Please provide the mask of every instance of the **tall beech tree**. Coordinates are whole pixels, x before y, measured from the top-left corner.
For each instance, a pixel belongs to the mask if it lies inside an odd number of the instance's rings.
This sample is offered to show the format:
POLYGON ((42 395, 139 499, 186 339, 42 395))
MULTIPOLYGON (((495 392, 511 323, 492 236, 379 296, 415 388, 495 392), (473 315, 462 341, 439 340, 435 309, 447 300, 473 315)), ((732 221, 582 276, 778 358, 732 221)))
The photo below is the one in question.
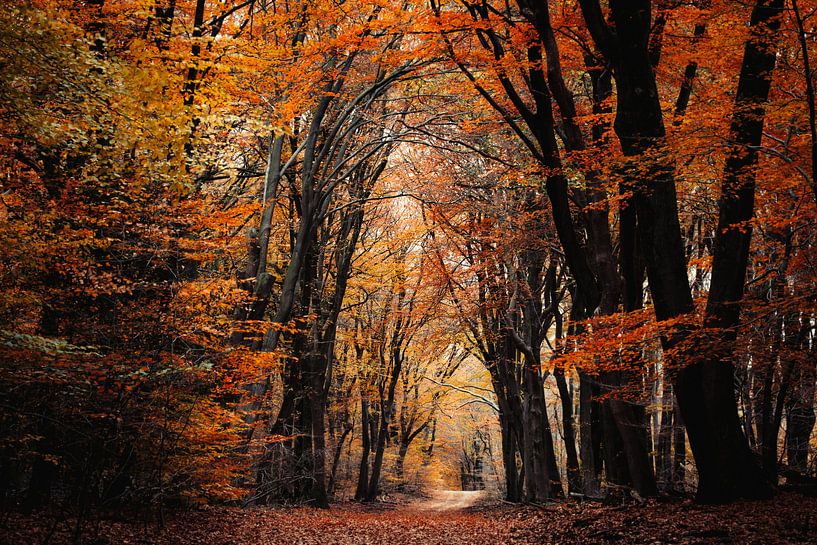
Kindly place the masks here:
MULTIPOLYGON (((588 30, 613 71, 617 86, 617 109, 614 127, 624 154, 647 163, 648 177, 641 182, 632 177, 638 234, 643 245, 648 277, 657 319, 663 321, 690 314, 693 308, 678 217, 672 159, 663 152, 665 131, 656 82, 648 47, 651 24, 650 2, 610 3, 610 13, 615 29, 609 27, 598 1, 582 1, 581 5, 588 30)), ((763 123, 763 104, 768 98, 769 83, 774 65, 775 32, 778 28, 782 2, 759 2, 753 8, 750 27, 754 34, 748 39, 740 72, 735 114, 731 129, 736 141, 728 158, 724 173, 718 228, 715 237, 715 257, 704 327, 718 329, 728 338, 739 317, 738 303, 743 290, 750 232, 738 224, 752 218, 754 187, 752 167, 757 157, 750 147, 760 139, 763 123), (772 43, 764 43, 771 33, 772 43)), ((678 370, 675 390, 699 470, 698 498, 703 501, 721 501, 743 496, 752 497, 766 495, 768 487, 751 455, 738 421, 733 386, 733 364, 726 355, 725 360, 694 362, 678 370)), ((686 335, 679 328, 663 336, 665 349, 673 349, 686 335)))

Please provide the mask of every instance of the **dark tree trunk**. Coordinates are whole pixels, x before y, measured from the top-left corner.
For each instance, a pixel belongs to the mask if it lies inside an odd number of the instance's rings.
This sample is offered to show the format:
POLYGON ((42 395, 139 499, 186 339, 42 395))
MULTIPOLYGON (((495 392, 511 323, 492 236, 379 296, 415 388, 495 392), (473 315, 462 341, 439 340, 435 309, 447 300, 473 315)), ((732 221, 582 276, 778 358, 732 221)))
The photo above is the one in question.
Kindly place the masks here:
POLYGON ((404 466, 409 444, 401 439, 398 448, 398 456, 395 462, 395 477, 398 483, 398 486, 401 490, 405 485, 405 473, 404 466))
POLYGON ((379 490, 379 483, 386 443, 386 439, 388 435, 388 416, 384 416, 388 409, 384 404, 381 409, 380 425, 378 429, 377 438, 374 451, 375 455, 371 467, 371 472, 364 501, 371 502, 376 500, 379 490))
POLYGON ((520 400, 517 394, 517 387, 514 375, 508 372, 508 360, 501 359, 500 353, 509 346, 511 342, 507 341, 503 342, 492 342, 490 352, 487 356, 485 365, 490 374, 494 391, 498 402, 503 462, 505 477, 505 492, 507 501, 517 503, 522 501, 523 474, 518 466, 517 453, 522 454, 522 445, 520 439, 522 435, 521 424, 522 420, 520 400))
POLYGON ((543 387, 538 368, 526 362, 524 370, 524 384, 525 394, 523 402, 523 458, 525 467, 526 487, 526 500, 532 502, 543 502, 548 500, 551 494, 550 485, 549 465, 547 460, 546 439, 547 428, 546 423, 547 418, 543 387))
POLYGON ((650 446, 649 431, 645 412, 643 407, 622 400, 610 399, 609 403, 614 422, 618 429, 618 434, 621 438, 629 479, 629 483, 637 493, 644 497, 657 495, 657 487, 650 457, 650 446))
POLYGON ((500 414, 499 413, 503 464, 504 468, 505 496, 506 501, 517 503, 521 501, 521 493, 519 487, 519 478, 516 458, 518 450, 510 416, 507 414, 509 410, 507 401, 499 400, 500 414))
POLYGON ((329 508, 328 497, 326 490, 326 469, 325 414, 326 402, 324 385, 327 363, 325 355, 321 352, 315 352, 307 358, 308 363, 307 392, 306 398, 309 406, 310 418, 311 451, 305 454, 311 458, 310 463, 310 485, 306 495, 310 503, 316 507, 329 508))
POLYGON ((673 428, 673 447, 674 451, 672 477, 673 486, 675 490, 682 493, 685 492, 686 466, 686 437, 685 428, 682 421, 680 409, 676 398, 673 402, 673 416, 675 422, 673 428))
MULTIPOLYGON (((615 268, 606 203, 604 192, 598 189, 600 185, 597 172, 590 171, 585 174, 588 181, 588 191, 581 198, 589 198, 591 206, 586 210, 588 233, 592 257, 586 259, 593 262, 598 284, 577 280, 577 296, 573 303, 580 308, 576 318, 591 316, 597 305, 600 313, 606 315, 615 313, 621 299, 621 280, 615 268)), ((551 25, 547 3, 521 2, 534 14, 533 20, 545 49, 548 69, 548 82, 562 115, 565 146, 569 151, 583 151, 586 147, 583 135, 575 121, 576 111, 572 95, 565 84, 562 74, 557 45, 551 25)), ((646 414, 633 405, 609 401, 615 404, 610 413, 611 419, 605 431, 623 430, 627 440, 622 442, 628 466, 632 467, 637 477, 635 485, 638 492, 646 497, 657 493, 649 457, 650 447, 638 436, 640 428, 648 429, 637 421, 646 414)), ((630 310, 641 307, 643 278, 643 268, 636 245, 635 212, 625 199, 620 215, 622 255, 625 259, 622 268, 625 284, 625 309, 630 310)), ((613 92, 608 78, 596 74, 590 77, 594 88, 594 108, 603 109, 601 102, 613 92)), ((616 374, 605 377, 606 382, 621 375, 616 374)), ((634 373, 626 379, 636 380, 638 374, 634 373)), ((621 385, 621 381, 615 381, 614 388, 621 385)), ((573 273, 575 262, 569 261, 573 273)), ((602 137, 598 135, 597 144, 601 144, 602 137)), ((541 108, 547 118, 547 108, 541 108)))
MULTIPOLYGON (((695 60, 690 60, 685 68, 682 81, 676 101, 674 112, 677 121, 679 121, 685 114, 689 104, 693 88, 693 84, 697 74, 698 64, 695 60)), ((699 39, 703 36, 707 26, 702 22, 697 22, 693 31, 693 43, 697 43, 699 39)), ((712 0, 699 0, 696 4, 702 9, 709 9, 712 0)))
POLYGON ((366 499, 366 495, 369 477, 369 457, 371 449, 371 440, 369 432, 370 426, 370 420, 368 408, 368 403, 365 398, 361 400, 361 436, 362 446, 357 485, 354 498, 358 501, 362 501, 366 499))
POLYGON ((674 421, 673 416, 673 395, 671 385, 665 381, 664 384, 661 403, 662 407, 660 414, 661 418, 656 451, 656 457, 657 479, 663 491, 667 491, 671 489, 673 480, 673 467, 672 450, 673 428, 674 421))
POLYGON ((568 490, 570 494, 580 494, 584 492, 583 487, 581 471, 579 463, 573 419, 573 400, 568 388, 563 368, 557 367, 554 371, 561 402, 562 414, 562 422, 567 463, 567 468, 568 490))
POLYGON ((430 463, 433 455, 436 438, 436 425, 437 421, 435 416, 424 431, 424 437, 426 440, 427 445, 422 448, 422 461, 423 467, 427 467, 430 463))
POLYGON ((594 378, 580 371, 580 447, 582 474, 585 495, 589 497, 599 497, 601 492, 602 448, 602 438, 601 403, 594 399, 600 394, 594 378))
POLYGON ((602 424, 603 434, 602 449, 607 486, 611 484, 613 489, 624 487, 629 487, 632 482, 626 457, 624 442, 616 423, 611 404, 607 401, 602 404, 602 424))
MULTIPOLYGON (((625 347, 619 357, 620 361, 627 362, 626 370, 604 373, 603 378, 613 391, 611 399, 607 401, 623 446, 628 468, 629 484, 642 496, 653 496, 657 494, 657 486, 650 456, 651 449, 646 411, 639 405, 618 399, 615 390, 628 385, 638 384, 644 369, 639 367, 641 359, 640 355, 625 347)), ((620 185, 620 192, 622 196, 619 213, 620 229, 620 252, 622 276, 624 281, 623 302, 625 312, 632 312, 642 308, 644 303, 643 288, 645 267, 640 243, 637 235, 638 225, 633 196, 636 188, 625 170, 625 176, 620 185)))
POLYGON ((290 495, 290 499, 300 502, 311 500, 310 493, 312 486, 312 476, 315 472, 314 461, 312 454, 313 439, 312 434, 312 420, 313 414, 310 404, 307 390, 300 389, 297 401, 296 423, 294 428, 297 432, 294 442, 293 454, 294 462, 294 474, 293 485, 290 495))
POLYGON ((790 404, 787 413, 787 423, 786 452, 789 469, 804 474, 809 470, 809 462, 808 458, 810 439, 817 418, 813 407, 814 391, 814 372, 809 383, 802 382, 800 383, 796 401, 790 404), (811 394, 809 399, 805 394, 811 394), (804 398, 809 400, 804 402, 804 398))
POLYGON ((814 78, 814 74, 811 67, 811 60, 808 45, 809 35, 806 30, 803 15, 799 8, 797 0, 792 0, 792 9, 797 27, 797 34, 800 45, 803 62, 803 72, 805 83, 805 92, 809 115, 810 150, 811 152, 811 177, 809 182, 815 201, 817 201, 817 100, 815 97, 814 78))
POLYGON ((552 430, 549 419, 547 415, 547 403, 545 403, 545 416, 544 420, 545 430, 545 457, 548 469, 549 491, 551 498, 558 499, 564 497, 564 490, 561 480, 561 476, 555 454, 555 448, 552 430))
POLYGON ((167 47, 172 34, 172 27, 175 16, 176 0, 156 0, 153 12, 148 20, 143 37, 152 41, 156 46, 159 51, 165 51, 167 47))

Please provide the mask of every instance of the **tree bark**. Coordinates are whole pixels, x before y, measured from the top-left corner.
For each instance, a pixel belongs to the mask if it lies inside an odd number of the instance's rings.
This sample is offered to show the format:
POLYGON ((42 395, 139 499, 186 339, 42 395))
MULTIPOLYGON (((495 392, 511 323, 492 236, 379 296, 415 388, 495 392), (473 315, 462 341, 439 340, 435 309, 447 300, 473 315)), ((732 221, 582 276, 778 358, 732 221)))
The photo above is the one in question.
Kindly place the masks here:
POLYGON ((602 443, 601 403, 596 400, 599 392, 595 379, 580 371, 580 444, 581 464, 585 495, 596 499, 601 495, 602 443))
POLYGON ((570 494, 580 494, 584 492, 583 487, 581 470, 576 445, 576 439, 573 421, 573 400, 568 389, 564 369, 557 367, 554 371, 561 402, 562 414, 562 422, 567 462, 567 468, 568 490, 570 494))
POLYGON ((673 415, 674 419, 673 434, 673 445, 674 451, 672 481, 674 490, 682 493, 685 492, 686 472, 686 439, 685 428, 682 421, 681 414, 677 399, 676 397, 673 401, 673 415))
POLYGON ((354 498, 357 501, 362 501, 366 499, 367 490, 369 478, 369 457, 371 449, 371 440, 369 432, 370 426, 368 404, 366 399, 362 397, 361 404, 361 436, 362 446, 357 485, 354 498))
POLYGON ((661 401, 662 408, 660 412, 661 418, 656 451, 656 463, 658 483, 663 491, 671 490, 673 479, 672 439, 673 437, 673 395, 671 385, 668 381, 665 381, 661 401))

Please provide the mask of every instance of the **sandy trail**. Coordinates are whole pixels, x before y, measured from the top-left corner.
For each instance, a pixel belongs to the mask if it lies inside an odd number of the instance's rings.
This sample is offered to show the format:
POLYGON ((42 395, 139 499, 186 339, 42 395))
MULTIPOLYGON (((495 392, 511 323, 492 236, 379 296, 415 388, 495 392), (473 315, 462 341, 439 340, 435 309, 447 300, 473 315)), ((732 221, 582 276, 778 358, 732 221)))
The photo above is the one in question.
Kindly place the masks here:
POLYGON ((411 505, 412 509, 419 511, 442 512, 462 510, 471 507, 479 502, 485 495, 484 491, 437 490, 432 492, 430 498, 421 500, 411 505))

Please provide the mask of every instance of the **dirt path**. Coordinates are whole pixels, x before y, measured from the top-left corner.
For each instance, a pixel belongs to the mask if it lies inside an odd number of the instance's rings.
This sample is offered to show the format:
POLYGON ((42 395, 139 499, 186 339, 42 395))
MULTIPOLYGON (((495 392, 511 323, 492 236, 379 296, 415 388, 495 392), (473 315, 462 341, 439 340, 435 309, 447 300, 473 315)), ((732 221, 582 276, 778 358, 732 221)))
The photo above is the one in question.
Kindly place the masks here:
POLYGON ((484 491, 438 490, 431 493, 430 498, 418 501, 411 506, 411 508, 418 511, 435 512, 446 512, 450 511, 463 510, 476 505, 485 497, 484 491))
MULTIPOLYGON (((677 545, 732 545, 817 544, 817 498, 782 494, 770 502, 740 502, 725 506, 703 506, 688 502, 652 502, 647 505, 604 506, 599 504, 559 503, 538 507, 518 507, 497 504, 486 505, 482 494, 440 490, 425 500, 396 506, 341 503, 328 510, 268 507, 249 509, 226 507, 167 513, 167 526, 160 532, 155 526, 107 519, 86 524, 84 545, 470 545, 487 544, 520 545, 544 544, 677 545)), ((28 516, 16 514, 0 521, 0 545, 40 545, 48 540, 51 545, 73 544, 73 524, 65 521, 56 524, 42 515, 28 516)))
MULTIPOLYGON (((396 508, 382 506, 338 505, 329 510, 302 508, 289 509, 269 508, 242 509, 236 508, 216 508, 201 512, 184 512, 169 514, 166 527, 159 533, 153 525, 148 526, 107 521, 98 527, 89 527, 87 537, 81 545, 427 545, 528 544, 528 540, 517 539, 507 522, 495 518, 493 513, 464 512, 459 506, 470 505, 471 498, 444 494, 439 503, 425 502, 396 508)), ((5 535, 0 522, 0 545, 41 545, 51 531, 52 523, 45 520, 18 519, 10 525, 15 529, 5 535)), ((70 545, 72 541, 72 524, 58 524, 49 545, 70 545)))

